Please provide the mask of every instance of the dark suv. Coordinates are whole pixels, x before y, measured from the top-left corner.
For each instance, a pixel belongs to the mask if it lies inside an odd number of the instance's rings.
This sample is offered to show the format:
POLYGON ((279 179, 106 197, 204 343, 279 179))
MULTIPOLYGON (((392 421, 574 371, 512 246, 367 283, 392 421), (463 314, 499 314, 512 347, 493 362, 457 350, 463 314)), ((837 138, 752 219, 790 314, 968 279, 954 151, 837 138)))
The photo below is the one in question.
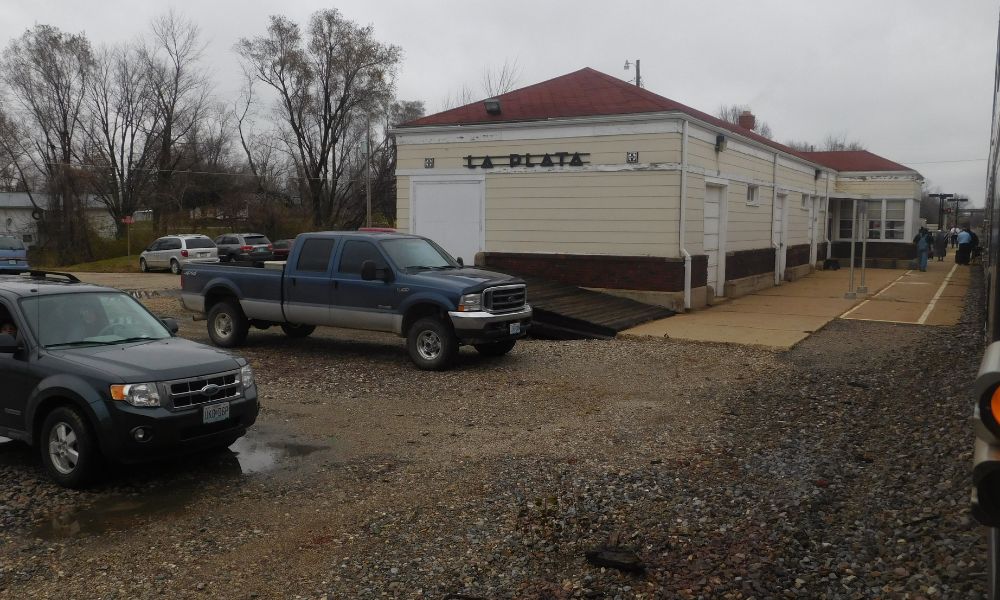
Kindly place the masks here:
POLYGON ((44 466, 55 481, 70 488, 85 485, 98 472, 102 459, 131 462, 189 451, 230 445, 254 423, 258 413, 257 391, 251 369, 245 360, 217 349, 176 337, 177 323, 171 318, 157 318, 135 299, 119 290, 80 283, 74 276, 36 271, 20 275, 0 275, 0 435, 39 447, 44 466))
POLYGON ((218 236, 214 241, 217 247, 218 256, 221 262, 254 260, 254 255, 261 256, 266 254, 268 258, 261 260, 269 260, 272 247, 271 241, 264 235, 259 233, 233 233, 218 236))

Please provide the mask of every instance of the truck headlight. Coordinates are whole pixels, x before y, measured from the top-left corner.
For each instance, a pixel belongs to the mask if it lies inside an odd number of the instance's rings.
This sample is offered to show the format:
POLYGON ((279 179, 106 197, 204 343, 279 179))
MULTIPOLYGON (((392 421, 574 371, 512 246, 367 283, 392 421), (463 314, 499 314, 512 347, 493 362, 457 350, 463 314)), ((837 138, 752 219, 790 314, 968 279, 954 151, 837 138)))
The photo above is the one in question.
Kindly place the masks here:
POLYGON ((462 296, 458 307, 458 311, 463 312, 469 312, 480 311, 482 307, 482 295, 478 293, 474 294, 466 294, 462 296))
POLYGON ((124 401, 132 406, 141 407, 156 407, 160 406, 160 398, 158 389, 155 383, 140 383, 136 384, 111 385, 111 395, 114 400, 124 401))
POLYGON ((241 367, 241 379, 243 386, 244 390, 248 389, 254 386, 255 383, 253 371, 250 365, 248 364, 241 367))

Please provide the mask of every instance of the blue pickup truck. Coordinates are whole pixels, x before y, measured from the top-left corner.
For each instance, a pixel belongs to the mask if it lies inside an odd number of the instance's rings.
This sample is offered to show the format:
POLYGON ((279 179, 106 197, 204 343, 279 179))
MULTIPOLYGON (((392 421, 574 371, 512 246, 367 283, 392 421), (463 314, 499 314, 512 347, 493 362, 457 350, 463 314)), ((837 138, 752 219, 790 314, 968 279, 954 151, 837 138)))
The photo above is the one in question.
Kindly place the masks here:
POLYGON ((265 328, 277 325, 290 337, 306 337, 319 326, 390 332, 406 338, 410 358, 421 369, 435 370, 448 369, 461 345, 473 345, 482 355, 499 356, 508 353, 531 325, 532 309, 527 302, 525 282, 507 275, 466 267, 430 240, 419 236, 385 232, 316 232, 297 236, 286 263, 270 263, 263 266, 189 265, 182 273, 182 302, 187 309, 207 315, 208 333, 213 343, 221 347, 233 347, 244 343, 250 326, 265 328))

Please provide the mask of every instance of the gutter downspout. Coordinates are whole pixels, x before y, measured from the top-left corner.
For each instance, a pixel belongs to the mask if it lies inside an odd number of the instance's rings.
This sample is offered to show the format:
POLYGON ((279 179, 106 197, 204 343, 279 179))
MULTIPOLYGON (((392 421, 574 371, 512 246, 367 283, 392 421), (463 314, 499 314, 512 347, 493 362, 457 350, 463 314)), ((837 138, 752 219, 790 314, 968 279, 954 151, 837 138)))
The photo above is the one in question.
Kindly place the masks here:
MULTIPOLYGON (((778 286, 781 284, 779 271, 780 267, 780 254, 781 250, 780 246, 775 240, 775 234, 780 232, 775 232, 775 216, 777 192, 777 184, 776 174, 777 170, 778 154, 774 152, 773 156, 772 173, 772 214, 771 229, 772 235, 771 244, 775 251, 774 280, 774 285, 778 286)), ((784 214, 784 208, 783 206, 782 218, 784 214)), ((784 229, 784 223, 782 222, 782 229, 784 229)), ((787 196, 785 201, 787 203, 787 196)))
POLYGON ((826 219, 823 225, 824 234, 824 238, 826 242, 827 249, 826 258, 828 259, 832 258, 832 243, 829 237, 830 211, 829 197, 830 179, 830 173, 826 172, 826 208, 825 215, 826 219))
POLYGON ((688 161, 688 120, 684 119, 682 123, 681 174, 679 216, 679 251, 684 260, 684 310, 691 310, 691 291, 692 257, 685 247, 687 181, 688 161))

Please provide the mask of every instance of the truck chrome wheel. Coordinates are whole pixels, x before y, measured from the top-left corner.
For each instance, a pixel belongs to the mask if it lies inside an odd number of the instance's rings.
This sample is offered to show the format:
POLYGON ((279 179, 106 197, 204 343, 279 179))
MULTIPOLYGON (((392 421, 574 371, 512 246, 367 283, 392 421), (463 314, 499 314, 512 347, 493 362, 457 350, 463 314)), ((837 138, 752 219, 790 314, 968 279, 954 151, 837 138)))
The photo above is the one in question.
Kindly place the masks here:
POLYGON ((436 332, 424 330, 420 333, 417 340, 417 351, 423 359, 431 361, 437 359, 442 350, 442 343, 441 339, 436 332))
POLYGON ((216 335, 222 338, 227 338, 233 333, 233 321, 229 314, 224 312, 217 315, 213 321, 213 325, 216 335))
POLYGON ((49 453, 53 467, 62 474, 68 474, 73 472, 79 460, 79 448, 76 434, 70 425, 64 422, 59 422, 52 429, 49 436, 49 453))

